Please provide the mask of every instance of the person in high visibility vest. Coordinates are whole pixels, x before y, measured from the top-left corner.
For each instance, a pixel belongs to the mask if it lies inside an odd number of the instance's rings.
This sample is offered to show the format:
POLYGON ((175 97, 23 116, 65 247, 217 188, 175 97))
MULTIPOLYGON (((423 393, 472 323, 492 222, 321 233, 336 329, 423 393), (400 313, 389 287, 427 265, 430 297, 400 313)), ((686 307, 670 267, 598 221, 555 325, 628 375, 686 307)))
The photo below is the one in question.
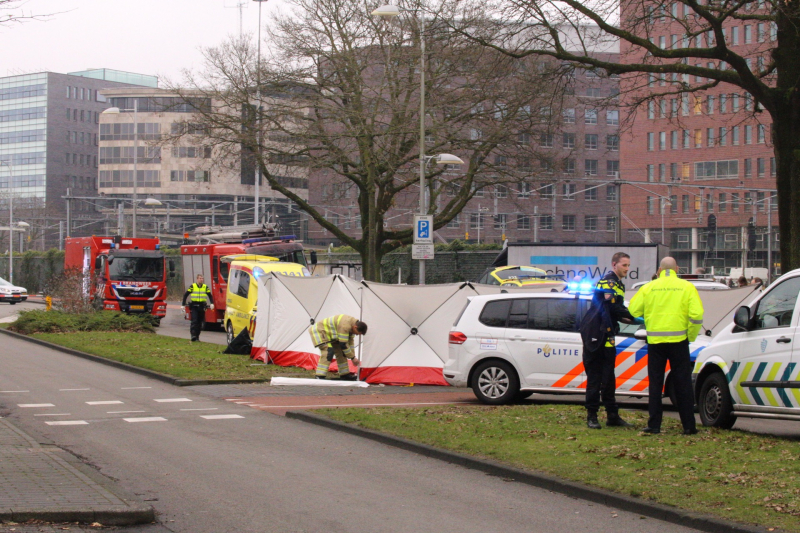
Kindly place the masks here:
POLYGON ((348 361, 352 360, 357 367, 360 363, 359 359, 355 356, 354 347, 354 336, 367 334, 367 324, 351 316, 340 314, 322 320, 312 325, 308 330, 313 343, 320 351, 320 357, 315 373, 317 379, 326 379, 329 366, 335 357, 338 367, 338 379, 352 381, 357 380, 357 376, 350 371, 348 361))
POLYGON ((702 327, 704 309, 697 290, 693 284, 678 277, 677 261, 671 257, 666 257, 661 261, 658 278, 641 287, 630 301, 629 311, 634 317, 643 316, 647 328, 649 396, 649 423, 642 431, 649 434, 660 434, 663 410, 662 399, 666 366, 669 361, 676 399, 684 435, 697 434, 694 412, 694 398, 691 379, 692 365, 690 359, 689 343, 695 340, 702 327))
POLYGON ((182 309, 185 314, 187 311, 187 298, 189 301, 189 312, 191 313, 190 334, 192 342, 199 341, 199 336, 205 322, 205 313, 207 305, 213 311, 214 305, 210 288, 204 284, 204 277, 199 273, 196 278, 196 282, 189 287, 182 298, 182 309))

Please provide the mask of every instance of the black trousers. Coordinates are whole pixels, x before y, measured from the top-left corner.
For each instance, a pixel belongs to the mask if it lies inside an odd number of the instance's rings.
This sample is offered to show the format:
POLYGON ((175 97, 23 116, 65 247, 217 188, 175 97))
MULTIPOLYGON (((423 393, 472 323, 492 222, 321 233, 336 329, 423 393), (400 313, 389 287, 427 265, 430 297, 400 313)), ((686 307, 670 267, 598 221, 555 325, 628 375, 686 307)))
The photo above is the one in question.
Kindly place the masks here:
POLYGON ((206 307, 203 303, 199 305, 195 304, 191 304, 190 307, 191 320, 190 327, 190 334, 192 338, 199 338, 205 322, 205 313, 206 307))
POLYGON ((583 355, 583 362, 587 378, 586 397, 585 405, 588 413, 596 415, 602 402, 608 416, 614 416, 618 414, 619 407, 615 399, 616 382, 615 371, 616 347, 603 347, 595 351, 589 351, 584 348, 583 355))
POLYGON ((671 378, 677 401, 677 407, 684 430, 691 430, 696 429, 696 425, 694 413, 694 398, 691 380, 692 367, 688 339, 680 342, 670 343, 648 344, 649 407, 649 418, 648 427, 660 429, 662 421, 662 393, 664 385, 665 372, 667 361, 670 365, 671 378))

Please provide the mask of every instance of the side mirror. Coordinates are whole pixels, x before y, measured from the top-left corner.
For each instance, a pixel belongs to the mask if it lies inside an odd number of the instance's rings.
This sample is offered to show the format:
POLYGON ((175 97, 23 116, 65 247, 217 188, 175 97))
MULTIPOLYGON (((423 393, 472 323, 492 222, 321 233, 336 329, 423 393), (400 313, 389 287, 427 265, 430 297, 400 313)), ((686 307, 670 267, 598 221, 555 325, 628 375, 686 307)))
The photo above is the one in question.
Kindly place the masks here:
POLYGON ((114 259, 114 256, 112 255, 108 255, 107 260, 107 261, 109 265, 113 263, 114 259))
POLYGON ((636 339, 643 340, 647 340, 647 333, 645 329, 639 329, 634 332, 634 336, 636 339))
POLYGON ((734 317, 734 323, 738 326, 745 330, 749 330, 751 327, 750 308, 747 306, 741 306, 736 310, 734 317))
POLYGON ((169 278, 174 278, 176 275, 177 274, 173 271, 170 271, 169 274, 169 278))
POLYGON ((318 261, 317 258, 317 253, 315 250, 311 250, 310 255, 310 259, 311 265, 316 265, 318 261))
POLYGON ((99 256, 95 258, 94 266, 95 270, 99 270, 102 269, 102 256, 99 256))
POLYGON ((175 269, 175 265, 174 260, 171 260, 171 258, 168 262, 168 266, 169 272, 173 275, 174 275, 175 269))

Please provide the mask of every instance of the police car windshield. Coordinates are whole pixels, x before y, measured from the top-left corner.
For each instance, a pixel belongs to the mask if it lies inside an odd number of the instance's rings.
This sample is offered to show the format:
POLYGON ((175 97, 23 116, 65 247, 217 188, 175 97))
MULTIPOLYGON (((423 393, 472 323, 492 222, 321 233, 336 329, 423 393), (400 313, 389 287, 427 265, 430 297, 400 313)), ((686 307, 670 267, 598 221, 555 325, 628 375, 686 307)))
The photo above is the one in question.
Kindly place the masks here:
POLYGON ((112 281, 160 281, 164 279, 164 262, 163 258, 117 257, 109 264, 109 276, 112 281))

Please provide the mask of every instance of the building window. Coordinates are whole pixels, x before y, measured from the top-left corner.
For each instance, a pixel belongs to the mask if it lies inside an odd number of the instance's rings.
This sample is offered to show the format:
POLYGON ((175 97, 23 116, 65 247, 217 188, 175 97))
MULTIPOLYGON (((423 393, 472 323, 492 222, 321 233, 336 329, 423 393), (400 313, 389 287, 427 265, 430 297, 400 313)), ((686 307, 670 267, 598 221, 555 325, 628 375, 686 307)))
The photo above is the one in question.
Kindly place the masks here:
POLYGON ((585 148, 588 150, 598 150, 598 134, 585 134, 585 148))
POLYGON ((585 176, 596 176, 598 173, 598 160, 585 159, 585 176))
POLYGON ((744 145, 748 145, 752 144, 752 126, 750 125, 745 125, 744 128, 744 145))
POLYGON ((739 200, 740 196, 739 193, 732 193, 731 196, 731 212, 738 213, 739 211, 739 200))
POLYGON ((470 229, 484 229, 483 213, 470 213, 470 229))
POLYGON ((683 130, 683 148, 687 149, 690 148, 691 144, 691 134, 690 130, 683 130))
POLYGON ((508 194, 508 188, 504 185, 499 185, 499 184, 494 186, 494 194, 495 198, 507 198, 508 194))
POLYGON ((735 46, 739 45, 739 28, 738 26, 734 26, 731 30, 731 44, 735 46))
POLYGON ((654 165, 651 164, 646 166, 647 181, 649 182, 653 182, 655 181, 654 172, 654 165))
POLYGON ((539 189, 540 193, 540 197, 543 199, 552 199, 554 194, 554 184, 547 184, 539 189))
POLYGON ((671 132, 671 149, 675 150, 680 148, 679 141, 679 133, 676 129, 671 132))
POLYGON ((576 166, 575 159, 566 159, 564 162, 564 173, 567 174, 571 174, 569 175, 575 174, 576 170, 576 166))
POLYGON ((517 142, 520 144, 526 145, 530 144, 530 134, 526 133, 519 133, 517 137, 517 142))
POLYGON ((715 96, 711 95, 706 98, 706 110, 708 115, 714 114, 715 102, 715 96))
POLYGON ((617 201, 618 189, 616 185, 608 185, 606 188, 606 200, 609 201, 617 201))
POLYGON ((507 157, 503 155, 496 155, 494 159, 494 163, 496 167, 498 167, 503 168, 507 166, 507 157))
POLYGON ((731 145, 736 146, 740 145, 739 144, 739 126, 735 126, 731 128, 731 145))
POLYGON ((653 151, 654 147, 654 133, 652 132, 648 132, 647 135, 647 150, 649 151, 653 151))
POLYGON ((727 128, 725 127, 720 127, 719 129, 719 133, 718 140, 719 146, 726 146, 727 144, 727 128))
POLYGON ((761 124, 757 125, 757 141, 760 145, 765 143, 765 133, 766 129, 765 125, 761 124))
POLYGON ((553 135, 548 133, 542 133, 540 137, 540 146, 544 148, 552 148, 553 146, 553 135))
POLYGON ((700 129, 695 129, 694 132, 694 147, 697 148, 701 148, 702 146, 702 130, 700 129))
POLYGON ((752 41, 752 29, 750 25, 744 25, 744 44, 750 44, 752 41))
POLYGON ((577 186, 573 183, 565 183, 562 188, 563 192, 564 200, 571 201, 576 199, 577 186))
POLYGON ((655 119, 655 102, 651 100, 651 101, 648 102, 648 119, 655 119))
POLYGON ((707 133, 707 146, 710 147, 714 147, 715 145, 715 129, 713 128, 707 128, 706 135, 707 133))
POLYGON ((563 139, 562 144, 563 142, 563 148, 574 149, 575 147, 575 133, 563 133, 563 139))
POLYGON ((530 197, 531 189, 530 184, 526 182, 522 182, 519 184, 518 199, 527 199, 530 197))
POLYGON ((718 211, 721 213, 727 212, 727 197, 726 193, 719 193, 718 211))
POLYGON ((688 213, 689 211, 690 200, 689 199, 689 195, 682 195, 681 202, 681 209, 682 213, 688 213))
POLYGON ((494 229, 502 230, 505 231, 507 224, 507 214, 498 214, 493 217, 494 224, 493 225, 494 229))
POLYGON ((597 187, 595 186, 588 186, 585 190, 585 201, 597 201, 597 187))
POLYGON ((586 231, 597 231, 597 227, 598 215, 586 215, 584 219, 584 227, 586 231))
POLYGON ((677 181, 679 177, 678 174, 678 164, 676 163, 670 163, 670 179, 673 181, 677 181))
POLYGON ((670 213, 674 214, 678 213, 678 199, 677 195, 671 195, 669 200, 670 208, 670 213))
POLYGON ((598 124, 597 123, 597 110, 593 109, 586 109, 585 112, 585 124, 590 125, 598 124))
POLYGON ((776 165, 776 161, 775 157, 771 157, 770 160, 770 175, 775 178, 777 171, 776 165))
POLYGON ((619 151, 619 135, 606 135, 606 141, 607 149, 610 151, 619 151))
POLYGON ((648 215, 650 215, 654 214, 653 197, 647 195, 646 200, 646 211, 648 215))
POLYGON ((566 124, 574 124, 576 115, 574 108, 568 108, 563 110, 563 122, 566 124))
POLYGON ((665 182, 666 180, 666 164, 662 163, 661 162, 658 166, 658 173, 659 181, 661 182, 665 182))
POLYGON ((763 158, 757 158, 757 177, 762 179, 765 175, 765 159, 763 158))
POLYGON ((727 113, 727 96, 726 94, 723 94, 719 95, 719 110, 721 114, 723 114, 727 113))
POLYGON ((659 132, 659 150, 665 150, 666 148, 666 132, 659 132))
POLYGON ((521 214, 517 214, 517 230, 531 230, 530 216, 521 214))
POLYGON ((609 110, 606 114, 606 121, 607 125, 619 125, 619 110, 609 110))
POLYGON ((586 92, 586 96, 588 97, 592 97, 597 98, 595 97, 600 97, 600 89, 598 88, 587 88, 586 92))
POLYGON ((607 216, 606 219, 606 231, 616 231, 617 225, 617 217, 615 216, 607 216))
POLYGON ((566 231, 575 231, 576 227, 576 215, 562 215, 562 229, 566 231))
POLYGON ((723 161, 699 162, 695 163, 695 179, 699 180, 712 179, 729 179, 738 177, 738 160, 725 160, 723 161))
POLYGON ((615 178, 619 177, 619 160, 607 160, 607 176, 615 178))
POLYGON ((553 215, 544 215, 539 217, 539 226, 541 230, 553 230, 553 215))
POLYGON ((744 158, 744 178, 748 178, 752 177, 752 159, 748 158, 744 158))

